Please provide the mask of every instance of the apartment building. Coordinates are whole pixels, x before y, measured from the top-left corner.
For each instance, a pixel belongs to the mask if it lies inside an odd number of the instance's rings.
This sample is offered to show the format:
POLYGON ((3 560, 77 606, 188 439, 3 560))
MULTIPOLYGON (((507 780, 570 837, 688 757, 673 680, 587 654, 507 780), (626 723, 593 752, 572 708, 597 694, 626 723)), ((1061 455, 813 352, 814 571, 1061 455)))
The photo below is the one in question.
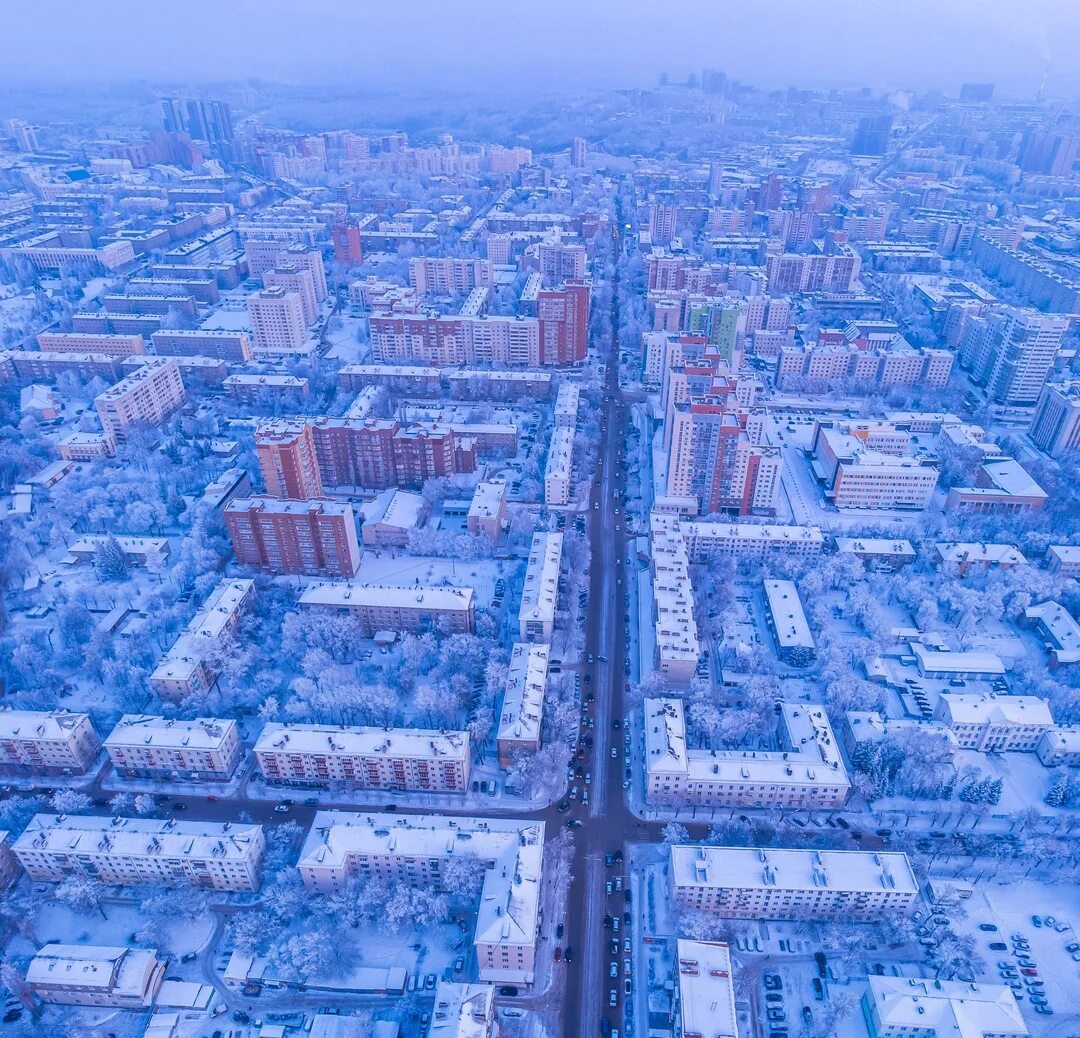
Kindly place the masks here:
POLYGON ((101 458, 115 456, 117 445, 115 437, 109 433, 72 432, 59 441, 57 446, 61 459, 78 462, 91 461, 101 458))
POLYGON ((395 489, 387 489, 378 494, 375 498, 361 506, 362 517, 361 538, 365 546, 396 549, 407 548, 412 532, 420 528, 430 513, 430 505, 422 496, 395 489))
POLYGON ((457 370, 443 371, 442 377, 451 397, 457 399, 519 400, 523 398, 540 400, 550 398, 553 377, 550 372, 538 370, 527 371, 474 369, 465 368, 457 370))
POLYGON ((679 938, 676 942, 676 957, 678 961, 674 999, 674 1012, 678 1028, 671 1033, 679 1038, 690 1038, 707 1035, 711 1038, 740 1038, 734 1001, 734 979, 728 943, 712 941, 698 941, 679 938))
POLYGON ((252 330, 252 350, 255 357, 285 358, 309 356, 316 349, 315 341, 309 337, 301 297, 295 292, 290 292, 275 284, 247 298, 247 308, 252 330))
POLYGON ((8 889, 16 879, 19 867, 11 848, 11 833, 5 830, 0 830, 0 893, 8 889))
POLYGON ((150 336, 156 354, 170 356, 201 356, 218 358, 232 364, 245 364, 252 359, 250 338, 246 332, 238 331, 199 329, 172 329, 155 331, 150 336))
POLYGON ((981 752, 1035 752, 1042 737, 1056 727, 1047 703, 1039 697, 945 692, 940 695, 933 717, 948 726, 961 749, 977 750, 981 752))
POLYGON ((973 318, 967 322, 958 353, 960 365, 970 371, 974 383, 984 387, 991 400, 1005 406, 1022 406, 1036 404, 1069 325, 1068 318, 1027 310, 1007 310, 973 318))
POLYGON ((358 571, 361 557, 356 516, 351 505, 343 502, 278 500, 267 496, 234 500, 225 507, 224 514, 236 560, 239 564, 278 574, 288 573, 321 576, 351 577, 358 571))
POLYGON ((209 689, 218 678, 217 668, 211 658, 226 641, 235 628, 253 596, 254 581, 250 579, 234 579, 221 582, 202 605, 155 668, 149 679, 152 687, 164 698, 176 701, 209 689))
POLYGON ((556 426, 553 430, 548 452, 544 476, 544 502, 547 506, 563 507, 570 503, 573 486, 573 451, 575 436, 575 428, 566 426, 556 426))
POLYGON ((819 555, 824 547, 824 536, 819 528, 792 525, 764 524, 759 525, 684 521, 678 524, 678 530, 685 542, 690 563, 699 563, 728 558, 740 561, 757 561, 767 557, 807 557, 819 555))
POLYGON ((701 513, 729 512, 741 515, 775 515, 781 489, 782 459, 778 448, 753 443, 747 432, 747 414, 731 411, 723 404, 682 402, 674 404, 670 414, 669 442, 666 492, 669 497, 695 498, 701 513))
POLYGON ((537 245, 537 258, 541 284, 545 287, 556 287, 570 280, 584 280, 587 275, 587 251, 584 245, 554 240, 542 241, 537 245))
POLYGON ((44 1003, 143 1010, 153 1005, 165 975, 168 960, 159 958, 155 949, 85 945, 67 945, 51 943, 43 946, 34 955, 27 970, 26 984, 44 1003))
POLYGON ((545 694, 547 689, 550 646, 516 642, 513 646, 509 663, 503 700, 497 731, 497 744, 500 767, 509 768, 518 754, 535 752, 540 747, 545 694))
POLYGON ((165 819, 36 814, 11 849, 33 882, 59 882, 71 875, 90 875, 109 885, 187 885, 225 891, 257 891, 265 845, 261 826, 244 823, 191 822, 165 819))
POLYGON ((231 374, 221 384, 226 395, 249 403, 270 398, 301 398, 310 395, 310 381, 307 377, 284 374, 231 374))
POLYGON ((366 638, 380 631, 414 633, 437 629, 449 633, 471 633, 475 626, 475 592, 471 587, 403 586, 333 583, 310 586, 304 591, 298 601, 301 606, 326 608, 346 612, 357 620, 366 638))
POLYGON ((46 353, 60 352, 82 354, 97 354, 115 357, 123 357, 146 354, 146 344, 142 334, 114 334, 70 331, 72 332, 43 332, 37 335, 36 340, 40 351, 46 353))
POLYGON ((318 811, 297 862, 305 888, 322 893, 341 891, 352 876, 386 879, 442 891, 445 864, 454 856, 467 855, 487 863, 473 940, 480 982, 531 984, 535 978, 535 953, 541 918, 541 894, 545 824, 541 821, 521 821, 499 817, 479 818, 420 815, 401 816, 374 812, 318 811))
POLYGON ((795 583, 787 580, 765 579, 763 583, 767 622, 774 639, 780 659, 790 665, 805 666, 815 658, 816 647, 795 583))
POLYGON ((255 745, 254 753, 262 773, 269 783, 326 787, 341 784, 356 789, 381 789, 408 792, 422 791, 452 793, 467 792, 471 766, 471 749, 468 733, 401 728, 266 723, 255 745))
POLYGON ((705 911, 726 918, 745 918, 763 920, 822 920, 841 919, 852 922, 876 922, 890 915, 908 913, 919 899, 919 887, 905 853, 891 852, 793 850, 770 848, 715 847, 681 844, 670 847, 669 873, 673 900, 678 909, 705 911))
MULTIPOLYGON (((169 558, 171 550, 167 538, 158 538, 120 535, 114 538, 121 551, 128 566, 148 566, 152 561, 161 562, 169 558)), ((109 535, 100 534, 81 537, 68 547, 68 553, 79 561, 84 562, 92 560, 109 535)))
POLYGON ((267 494, 274 497, 298 500, 306 500, 323 497, 323 487, 312 425, 304 422, 276 421, 259 424, 256 433, 256 451, 267 494))
POLYGON ((1075 577, 1080 576, 1080 546, 1064 545, 1050 545, 1047 549, 1045 558, 1048 570, 1063 577, 1075 577))
POLYGON ((672 698, 646 698, 644 704, 646 759, 646 795, 649 803, 730 807, 832 809, 844 805, 851 785, 824 706, 782 702, 777 729, 777 750, 722 750, 688 747, 682 699, 672 698))
POLYGON ((178 365, 174 360, 165 358, 148 359, 139 368, 96 397, 94 401, 104 432, 122 442, 133 425, 143 424, 158 426, 184 405, 186 394, 178 365))
POLYGON ((211 781, 226 781, 232 777, 242 756, 242 748, 235 721, 231 719, 203 718, 184 720, 155 715, 125 714, 106 738, 104 744, 114 769, 122 776, 130 778, 187 778, 211 781))
POLYGON ((550 642, 553 634, 559 589, 559 573, 561 564, 563 541, 563 533, 536 532, 533 536, 526 572, 519 612, 519 639, 525 642, 550 642))
POLYGON ((850 246, 838 245, 834 254, 816 254, 778 253, 769 256, 766 264, 769 292, 776 295, 803 292, 847 293, 854 291, 861 268, 861 259, 850 246))
POLYGON ((409 286, 420 295, 466 295, 479 287, 490 286, 493 282, 493 266, 490 260, 469 258, 439 257, 414 257, 409 260, 409 286))
POLYGON ((883 391, 899 386, 920 386, 942 388, 947 384, 954 360, 953 352, 946 350, 926 348, 915 349, 901 339, 902 344, 870 349, 863 349, 851 344, 816 343, 803 346, 785 345, 779 348, 776 385, 781 388, 811 388, 817 383, 832 388, 842 384, 883 391))
POLYGON ((861 537, 835 537, 837 554, 857 558, 865 565, 876 570, 894 572, 914 562, 917 554, 913 545, 904 539, 861 537))
POLYGON ((286 260, 279 260, 273 268, 264 272, 262 278, 264 286, 268 289, 280 288, 284 293, 296 295, 300 301, 304 325, 308 326, 315 322, 319 311, 314 282, 311 272, 286 260))
POLYGON ((476 536, 484 536, 496 543, 501 535, 507 515, 506 498, 506 484, 502 482, 483 481, 477 484, 470 503, 466 521, 469 534, 476 536))
POLYGON ((87 714, 59 711, 0 710, 0 767, 24 773, 63 774, 84 774, 97 758, 101 744, 87 714))
POLYGON ((1080 449, 1080 380, 1055 383, 1046 383, 1040 392, 1028 431, 1031 438, 1036 445, 1052 457, 1059 458, 1069 451, 1080 449))
POLYGON ((677 516, 654 512, 650 515, 654 625, 657 669, 671 685, 687 686, 693 678, 700 658, 699 636, 693 613, 693 592, 689 571, 690 559, 677 516))

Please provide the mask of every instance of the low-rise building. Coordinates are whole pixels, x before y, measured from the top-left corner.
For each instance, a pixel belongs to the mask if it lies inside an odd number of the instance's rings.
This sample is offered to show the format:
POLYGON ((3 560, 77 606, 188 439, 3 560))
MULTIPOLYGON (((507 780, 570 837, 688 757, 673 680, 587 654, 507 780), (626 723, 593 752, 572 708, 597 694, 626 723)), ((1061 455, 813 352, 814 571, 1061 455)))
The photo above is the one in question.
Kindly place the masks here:
POLYGON ((455 857, 475 857, 486 864, 473 943, 481 982, 531 984, 535 977, 535 953, 541 918, 541 898, 545 824, 541 821, 522 821, 501 817, 483 818, 318 811, 297 861, 301 877, 307 889, 329 894, 343 890, 351 877, 382 878, 437 890, 445 889, 443 877, 446 864, 455 857))
POLYGON ((380 548, 404 548, 408 546, 411 532, 419 528, 428 516, 430 508, 425 498, 420 495, 392 488, 381 492, 372 500, 361 505, 362 524, 361 529, 361 538, 365 546, 380 548))
POLYGON ((824 538, 819 528, 793 525, 722 523, 683 521, 678 528, 685 541, 690 563, 700 563, 729 557, 741 561, 753 561, 776 556, 812 556, 820 554, 824 545, 824 538))
POLYGON ((475 592, 471 587, 373 585, 336 582, 309 586, 298 599, 301 606, 328 608, 346 612, 358 620, 366 638, 380 631, 411 633, 437 629, 452 633, 471 633, 475 625, 475 592))
POLYGON ((682 1038, 705 1035, 709 1038, 739 1038, 734 995, 734 981, 728 944, 723 942, 690 940, 679 938, 676 944, 678 971, 676 975, 675 1014, 680 1028, 672 1033, 682 1038))
POLYGON ((243 754, 235 720, 226 718, 202 718, 183 720, 154 715, 124 715, 106 738, 104 744, 114 768, 124 777, 179 777, 206 780, 226 780, 231 778, 243 754))
POLYGON ((560 383, 554 406, 554 423, 556 427, 564 426, 570 428, 576 428, 580 397, 580 387, 578 383, 565 380, 560 383))
POLYGON ((558 587, 563 541, 563 533, 537 532, 533 537, 525 578, 519 612, 519 636, 522 641, 550 642, 553 634, 558 597, 558 587))
POLYGON ((71 875, 90 875, 109 885, 188 885, 216 890, 254 891, 259 888, 264 845, 262 826, 243 823, 190 822, 167 819, 36 814, 13 845, 13 853, 34 882, 59 882, 71 875))
POLYGON ((210 688, 218 678, 217 668, 212 658, 236 627, 253 594, 254 580, 237 578, 221 582, 197 612, 150 675, 150 683, 163 698, 178 700, 210 688))
POLYGON ((100 433, 73 431, 60 440, 57 446, 62 459, 77 462, 91 461, 105 457, 112 457, 116 455, 117 443, 115 436, 107 431, 100 433))
POLYGON ((1014 696, 1010 695, 941 693, 934 717, 947 725, 952 731, 960 748, 987 752, 1034 752, 1042 736, 1055 728, 1053 718, 1045 701, 1033 696, 1014 696))
POLYGON ((646 795, 649 803, 725 807, 835 808, 843 805, 850 791, 850 782, 828 717, 823 706, 786 702, 780 704, 777 750, 719 750, 688 747, 683 702, 676 698, 645 698, 644 705, 646 764, 646 795))
POLYGON ((516 642, 512 649, 497 733, 497 743, 500 768, 510 768, 516 755, 522 752, 534 752, 540 747, 544 702, 547 687, 550 646, 516 642))
POLYGON ((466 731, 442 731, 402 728, 266 723, 255 745, 254 753, 262 774, 269 782, 307 786, 347 785, 353 788, 405 791, 467 792, 471 766, 470 738, 466 731))
POLYGON ((33 992, 46 1003, 131 1009, 145 1009, 153 1004, 164 977, 168 960, 158 958, 156 950, 132 947, 115 947, 80 945, 47 944, 36 952, 28 967, 26 982, 33 992))
POLYGON ((869 988, 862 999, 863 1015, 874 1038, 1014 1038, 1022 1038, 1031 1034, 1011 988, 1004 985, 917 978, 870 975, 868 979, 869 988))
MULTIPOLYGON (((129 566, 146 566, 152 561, 159 563, 164 562, 170 556, 171 548, 166 538, 158 538, 120 535, 115 537, 126 562, 129 566)), ((101 546, 109 539, 108 535, 84 535, 68 547, 68 553, 79 561, 87 561, 93 559, 101 546)))
POLYGON ((1019 565, 1025 565, 1027 561, 1023 554, 1013 545, 972 542, 939 542, 934 545, 933 559, 936 566, 947 565, 954 567, 958 576, 966 576, 969 572, 984 573, 990 569, 997 568, 1010 569, 1019 565))
POLYGON ((1057 727, 1042 734, 1036 746, 1036 752, 1041 763, 1047 767, 1080 767, 1080 727, 1057 727))
POLYGON ((477 536, 487 536, 493 543, 499 540, 506 518, 506 483, 495 481, 482 481, 476 486, 467 515, 467 529, 470 534, 477 536))
POLYGON ((677 516, 665 513, 653 512, 650 519, 651 535, 651 566, 654 608, 654 625, 657 667, 662 676, 672 685, 688 685, 693 678, 699 661, 700 650, 698 632, 693 613, 693 593, 689 572, 689 556, 677 516))
POLYGON ((243 401, 250 402, 271 397, 289 396, 302 397, 310 395, 310 380, 306 377, 287 374, 240 374, 231 374, 223 380, 222 387, 227 395, 243 401))
POLYGON ((576 430, 571 426, 558 426, 553 430, 546 465, 544 479, 544 503, 548 506, 564 506, 569 504, 573 486, 573 448, 576 430))
POLYGON ((835 540, 838 554, 854 556, 867 565, 880 570, 896 571, 906 565, 913 563, 916 557, 916 552, 910 541, 902 539, 859 537, 837 537, 835 540))
POLYGON ((919 887, 905 853, 893 852, 790 850, 786 849, 725 847, 677 844, 670 847, 670 880, 675 904, 679 909, 704 911, 728 918, 747 918, 759 920, 817 920, 840 919, 853 922, 875 922, 891 914, 909 912, 919 898, 919 887))
POLYGON ((1007 671, 1002 659, 992 652, 982 651, 952 651, 932 648, 920 642, 910 642, 909 646, 921 676, 931 678, 949 679, 958 678, 994 679, 1003 677, 1007 671))
POLYGON ((1025 609, 1025 618, 1032 625, 1042 638, 1053 665, 1060 665, 1080 662, 1080 624, 1059 602, 1047 601, 1025 609))
POLYGON ((0 710, 0 767, 26 773, 61 774, 81 774, 86 772, 98 756, 101 744, 87 714, 58 711, 0 710))
POLYGON ((1064 545, 1051 545, 1046 551, 1046 560, 1048 569, 1064 577, 1075 577, 1080 576, 1080 546, 1064 545))
POLYGON ((1019 512, 1034 511, 1042 508, 1049 495, 1018 462, 1010 458, 1002 458, 985 462, 977 471, 975 485, 967 487, 953 487, 949 490, 945 504, 946 510, 961 509, 979 511, 1002 511, 1019 512))
POLYGON ((497 1016, 494 1003, 495 987, 489 984, 462 983, 440 980, 436 989, 430 1029, 428 1033, 431 1038, 494 1038, 499 1033, 497 1016))
POLYGON ((765 579, 763 583, 768 620, 781 660, 794 666, 805 666, 815 658, 816 647, 795 583, 787 580, 765 579))

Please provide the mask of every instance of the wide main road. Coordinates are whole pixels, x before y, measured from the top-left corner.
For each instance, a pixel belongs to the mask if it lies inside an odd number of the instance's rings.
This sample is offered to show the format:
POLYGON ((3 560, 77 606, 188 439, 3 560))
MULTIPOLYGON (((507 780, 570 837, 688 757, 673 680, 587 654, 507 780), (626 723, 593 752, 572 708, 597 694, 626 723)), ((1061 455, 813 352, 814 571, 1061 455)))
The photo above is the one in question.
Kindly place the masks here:
MULTIPOLYGON (((603 426, 596 478, 589 511, 590 544, 592 549, 589 598, 584 652, 596 659, 591 687, 596 697, 594 743, 591 756, 591 803, 582 813, 583 826, 578 829, 573 870, 574 880, 569 892, 564 944, 573 949, 574 961, 566 969, 563 1034, 597 1036, 600 1018, 606 1015, 618 1027, 619 1009, 609 1006, 609 990, 616 989, 621 1003, 623 978, 608 977, 610 932, 603 927, 603 915, 623 911, 622 898, 604 898, 605 854, 621 847, 639 824, 627 808, 623 788, 623 698, 626 652, 623 618, 625 607, 625 474, 621 465, 627 428, 627 409, 618 387, 620 265, 617 258, 611 314, 612 351, 606 360, 606 375, 603 387, 603 426)), ((617 237, 622 226, 621 207, 613 233, 616 258, 621 244, 617 237)))

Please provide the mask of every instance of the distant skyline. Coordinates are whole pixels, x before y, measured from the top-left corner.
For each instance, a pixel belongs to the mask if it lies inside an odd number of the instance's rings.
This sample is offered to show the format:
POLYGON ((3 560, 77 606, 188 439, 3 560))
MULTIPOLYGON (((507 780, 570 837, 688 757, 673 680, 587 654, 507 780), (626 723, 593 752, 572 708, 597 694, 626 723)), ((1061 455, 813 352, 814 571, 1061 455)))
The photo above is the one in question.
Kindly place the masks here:
POLYGON ((1074 57, 1080 46, 1080 5, 1073 0, 831 0, 812 7, 795 0, 649 0, 546 0, 544 4, 509 7, 497 0, 473 0, 465 6, 425 0, 354 4, 313 0, 303 4, 248 0, 224 4, 203 0, 161 7, 158 15, 146 0, 111 0, 101 4, 51 0, 7 9, 0 41, 0 88, 50 83, 205 82, 263 78, 301 84, 515 94, 529 90, 621 88, 653 84, 664 70, 676 81, 709 66, 762 88, 854 86, 955 90, 964 81, 993 81, 1003 94, 1035 94, 1046 66, 1050 93, 1075 94, 1080 88, 1080 71, 1074 57))

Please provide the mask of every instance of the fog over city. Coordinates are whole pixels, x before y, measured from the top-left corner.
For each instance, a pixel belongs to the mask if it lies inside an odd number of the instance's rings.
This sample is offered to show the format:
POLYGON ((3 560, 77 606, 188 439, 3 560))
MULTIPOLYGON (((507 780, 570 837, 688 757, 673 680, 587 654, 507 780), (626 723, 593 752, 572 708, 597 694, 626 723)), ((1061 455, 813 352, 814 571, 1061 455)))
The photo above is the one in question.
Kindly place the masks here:
POLYGON ((95 84, 139 80, 199 83, 253 77, 302 84, 341 84, 471 93, 481 89, 516 96, 534 89, 628 88, 652 81, 664 70, 674 79, 713 64, 742 81, 769 88, 868 85, 883 89, 950 89, 967 80, 992 78, 1002 92, 1033 92, 1048 67, 1051 90, 1072 93, 1080 86, 1080 5, 1070 0, 831 0, 809 5, 801 0, 567 0, 511 5, 495 0, 448 3, 438 0, 405 0, 398 2, 314 0, 301 6, 281 0, 189 0, 179 9, 133 0, 48 0, 41 4, 7 4, 0 36, 0 82, 6 85, 56 81, 95 84))

